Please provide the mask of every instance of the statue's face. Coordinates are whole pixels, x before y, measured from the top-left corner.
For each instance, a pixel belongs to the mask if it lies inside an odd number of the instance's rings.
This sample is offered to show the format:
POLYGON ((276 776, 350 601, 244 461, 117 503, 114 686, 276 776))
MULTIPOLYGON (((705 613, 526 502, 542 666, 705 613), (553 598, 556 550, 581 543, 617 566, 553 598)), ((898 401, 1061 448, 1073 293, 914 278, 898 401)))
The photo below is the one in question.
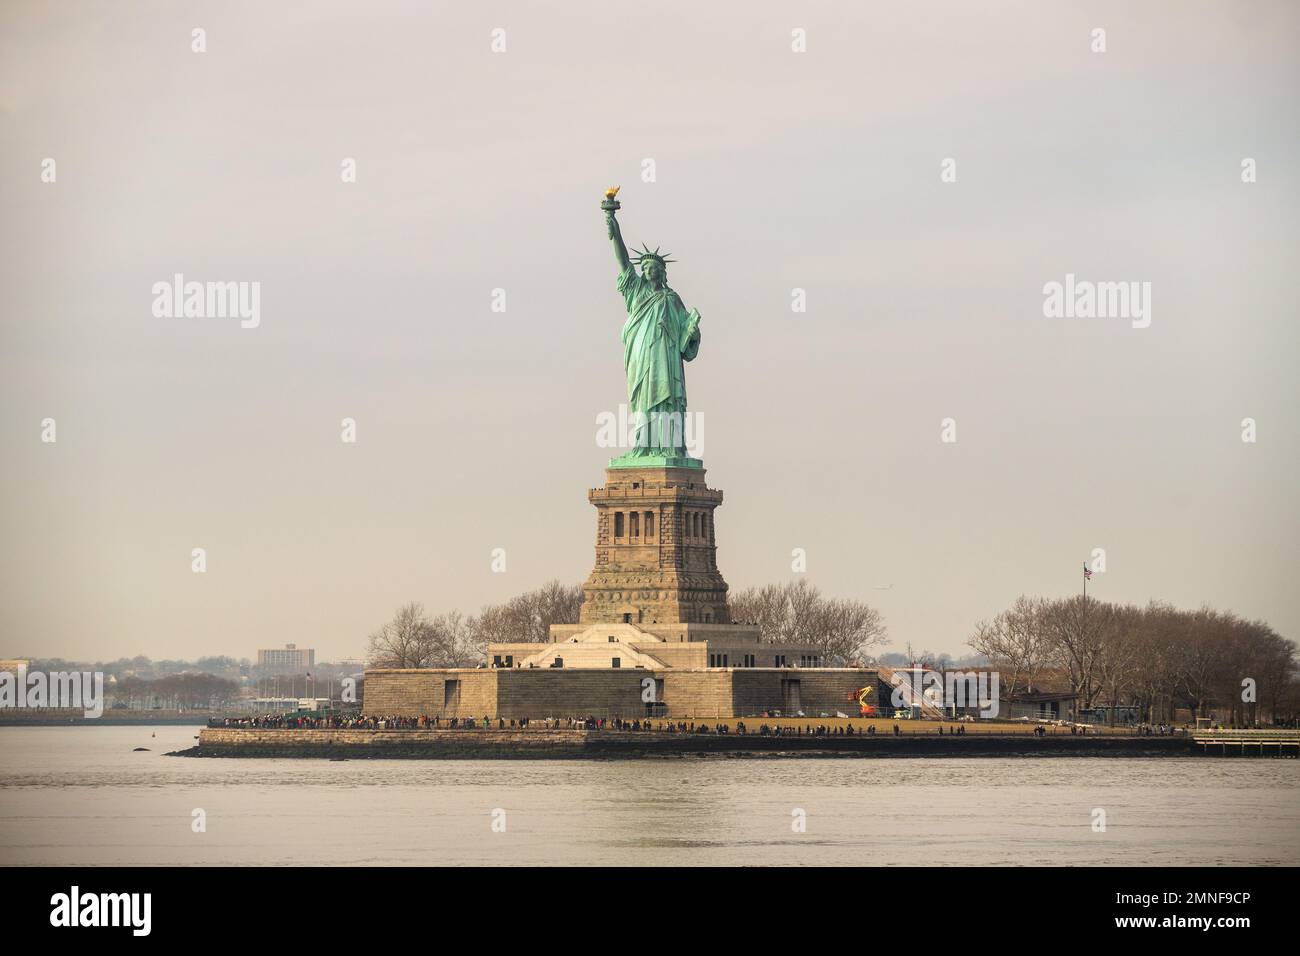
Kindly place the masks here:
POLYGON ((656 285, 661 284, 665 278, 665 271, 663 266, 658 260, 652 259, 646 259, 642 264, 642 277, 656 285))

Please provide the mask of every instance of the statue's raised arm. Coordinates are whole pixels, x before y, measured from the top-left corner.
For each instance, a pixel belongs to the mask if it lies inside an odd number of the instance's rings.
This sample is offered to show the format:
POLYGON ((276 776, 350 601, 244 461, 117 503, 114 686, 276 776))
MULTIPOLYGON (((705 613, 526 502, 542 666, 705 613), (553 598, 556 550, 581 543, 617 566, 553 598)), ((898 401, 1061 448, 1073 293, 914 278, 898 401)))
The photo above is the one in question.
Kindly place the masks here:
POLYGON ((621 273, 630 268, 630 257, 621 235, 621 230, 615 215, 621 204, 615 198, 620 188, 616 186, 606 190, 605 200, 600 204, 605 213, 608 237, 612 241, 617 262, 621 273))

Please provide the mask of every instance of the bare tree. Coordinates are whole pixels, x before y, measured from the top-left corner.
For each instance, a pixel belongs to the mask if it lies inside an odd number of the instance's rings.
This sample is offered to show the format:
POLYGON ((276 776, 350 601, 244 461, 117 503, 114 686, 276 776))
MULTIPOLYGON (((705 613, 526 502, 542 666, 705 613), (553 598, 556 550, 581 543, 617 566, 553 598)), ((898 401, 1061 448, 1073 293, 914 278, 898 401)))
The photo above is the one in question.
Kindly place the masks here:
POLYGON ((1142 720, 1174 722, 1178 709, 1187 708, 1193 717, 1211 715, 1237 726, 1266 721, 1282 723, 1295 719, 1300 682, 1296 680, 1296 646, 1262 621, 1248 621, 1231 612, 1206 607, 1187 612, 1153 600, 1144 609, 1076 598, 1035 602, 1024 598, 989 622, 980 622, 970 644, 1018 680, 1024 669, 1025 646, 1040 638, 1046 654, 1043 672, 1055 669, 1067 678, 1085 711, 1100 701, 1109 704, 1113 718, 1120 705, 1135 705, 1142 720))
POLYGON ((773 641, 779 639, 773 635, 781 634, 789 612, 784 585, 770 584, 760 588, 750 588, 729 594, 728 602, 731 622, 758 626, 765 641, 773 641))
POLYGON ((398 609, 392 620, 382 625, 369 636, 368 659, 371 666, 382 668, 421 668, 434 666, 432 662, 437 649, 436 636, 422 604, 411 602, 398 609))
POLYGON ((452 668, 473 666, 482 661, 485 643, 480 637, 472 619, 467 619, 457 610, 439 616, 431 622, 432 644, 431 663, 427 666, 452 668))
POLYGON ((1258 692, 1258 708, 1252 708, 1254 719, 1258 722, 1261 709, 1267 713, 1271 723, 1278 724, 1283 718, 1282 703, 1289 687, 1294 685, 1296 673, 1296 648, 1293 644, 1282 637, 1263 621, 1254 621, 1249 625, 1253 633, 1255 645, 1247 671, 1239 677, 1252 677, 1256 680, 1258 692))
POLYGON ((1225 662, 1224 648, 1219 638, 1223 623, 1223 615, 1207 606, 1187 617, 1189 625, 1187 636, 1181 643, 1177 672, 1180 692, 1194 720, 1199 716, 1207 716, 1214 701, 1218 673, 1225 662))
POLYGON ((810 645, 818 650, 827 666, 845 666, 862 658, 869 647, 885 643, 887 631, 880 611, 864 603, 850 599, 827 598, 804 578, 795 582, 742 591, 730 598, 729 602, 732 621, 758 625, 762 640, 771 643, 790 643, 810 645))
POLYGON ((1128 638, 1137 656, 1131 693, 1140 710, 1142 719, 1149 722, 1173 722, 1178 683, 1177 670, 1183 636, 1181 632, 1181 613, 1168 604, 1152 601, 1142 611, 1139 618, 1133 622, 1128 638))
POLYGON ((1098 692, 1097 670, 1107 628, 1112 626, 1113 607, 1100 601, 1084 599, 1080 596, 1047 602, 1044 609, 1044 621, 1048 638, 1054 650, 1056 660, 1068 676, 1071 691, 1078 695, 1081 709, 1088 710, 1093 707, 1098 692))
POLYGON ((539 588, 513 597, 503 604, 485 606, 473 621, 476 636, 481 643, 543 643, 549 641, 549 629, 552 624, 577 624, 583 596, 581 585, 563 585, 557 580, 552 580, 539 588))
POLYGON ((1142 611, 1132 606, 1123 606, 1102 615, 1099 650, 1096 663, 1097 686, 1100 697, 1109 704, 1109 724, 1114 726, 1120 704, 1131 699, 1131 692, 1138 682, 1140 661, 1139 644, 1132 638, 1140 626, 1142 611))
POLYGON ((1040 598, 1032 598, 1021 595, 1009 609, 1000 613, 990 621, 980 621, 967 645, 987 658, 991 666, 999 670, 1005 692, 1011 694, 1032 691, 1040 675, 1050 663, 1053 648, 1045 623, 1045 602, 1040 598))
POLYGON ((831 666, 847 666, 861 661, 869 647, 887 643, 886 628, 880 611, 864 603, 850 599, 826 599, 815 617, 817 624, 809 642, 821 649, 825 663, 831 666))

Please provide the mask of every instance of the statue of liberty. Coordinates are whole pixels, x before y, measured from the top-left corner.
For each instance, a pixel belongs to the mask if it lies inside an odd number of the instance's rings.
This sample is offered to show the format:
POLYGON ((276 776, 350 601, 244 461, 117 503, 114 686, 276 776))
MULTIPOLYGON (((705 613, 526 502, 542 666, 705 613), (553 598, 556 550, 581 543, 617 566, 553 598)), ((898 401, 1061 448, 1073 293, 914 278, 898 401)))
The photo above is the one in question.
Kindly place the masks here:
POLYGON ((667 255, 645 247, 631 257, 624 243, 615 213, 619 206, 616 187, 608 190, 601 205, 620 271, 616 284, 626 303, 627 320, 622 329, 629 413, 634 428, 633 449, 610 462, 611 467, 661 466, 682 467, 703 467, 700 461, 687 455, 684 438, 687 408, 684 363, 695 359, 700 343, 699 311, 686 309, 677 293, 666 285, 667 255), (641 271, 639 276, 632 263, 634 258, 641 271))

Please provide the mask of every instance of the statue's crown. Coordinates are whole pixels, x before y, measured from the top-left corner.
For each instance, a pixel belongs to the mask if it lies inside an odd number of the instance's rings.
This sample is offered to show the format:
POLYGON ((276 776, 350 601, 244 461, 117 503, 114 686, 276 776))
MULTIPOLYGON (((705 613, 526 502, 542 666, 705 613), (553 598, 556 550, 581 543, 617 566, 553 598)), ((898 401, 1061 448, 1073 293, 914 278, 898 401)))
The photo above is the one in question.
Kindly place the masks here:
POLYGON ((636 260, 639 266, 645 260, 650 259, 657 260, 663 266, 676 260, 668 259, 668 253, 661 253, 658 246, 654 251, 649 250, 648 245, 644 245, 640 251, 633 250, 632 257, 636 260))

